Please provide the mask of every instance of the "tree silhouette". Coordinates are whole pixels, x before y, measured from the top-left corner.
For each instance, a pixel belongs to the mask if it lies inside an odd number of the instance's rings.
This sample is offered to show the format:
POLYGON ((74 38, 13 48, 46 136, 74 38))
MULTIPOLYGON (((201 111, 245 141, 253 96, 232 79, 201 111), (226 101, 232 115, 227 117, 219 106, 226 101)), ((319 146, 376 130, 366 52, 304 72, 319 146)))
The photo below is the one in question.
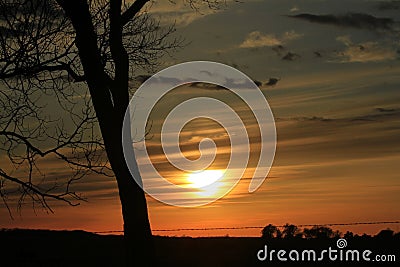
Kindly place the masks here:
MULTIPOLYGON (((157 64, 157 60, 169 50, 180 46, 180 40, 166 38, 174 31, 173 27, 164 29, 143 10, 148 0, 137 0, 128 5, 121 0, 0 0, 0 111, 0 156, 5 159, 0 162, 0 194, 11 215, 9 201, 17 195, 19 207, 29 201, 51 211, 50 200, 59 200, 76 206, 83 197, 73 189, 75 182, 91 173, 115 177, 118 187, 124 223, 124 235, 126 242, 129 264, 138 261, 151 265, 152 243, 145 196, 141 188, 134 182, 125 162, 122 147, 122 128, 123 118, 129 102, 130 90, 130 77, 138 67, 151 71, 157 64), (72 175, 45 174, 46 159, 50 161, 58 160, 73 170, 72 175)), ((218 1, 187 0, 191 7, 196 8, 202 3, 212 8, 217 8, 218 1)))
POLYGON ((375 237, 381 239, 387 240, 391 239, 394 235, 394 231, 390 229, 383 229, 385 230, 381 230, 375 237))
POLYGON ((268 239, 277 238, 281 238, 281 232, 275 225, 269 224, 263 228, 261 232, 262 236, 262 238, 268 239))
POLYGON ((286 223, 285 225, 281 226, 277 226, 270 224, 264 227, 261 232, 261 237, 265 239, 290 239, 295 238, 295 242, 302 240, 315 239, 326 240, 333 239, 337 239, 342 237, 347 240, 355 239, 362 240, 372 240, 370 239, 385 241, 398 240, 400 237, 400 232, 395 233, 394 231, 388 228, 381 231, 374 236, 369 235, 365 233, 361 235, 361 236, 350 231, 346 231, 344 235, 338 230, 335 231, 329 227, 316 225, 311 228, 304 228, 302 229, 295 225, 286 223), (281 232, 278 227, 282 227, 283 229, 281 232))
POLYGON ((331 228, 323 226, 315 226, 310 229, 306 228, 303 230, 304 236, 308 239, 312 238, 325 239, 332 238, 336 238, 340 236, 340 232, 338 231, 333 231, 331 228))
POLYGON ((286 223, 282 232, 284 238, 293 238, 297 236, 300 234, 300 229, 295 225, 286 223))
POLYGON ((349 231, 346 231, 346 232, 343 237, 345 238, 343 239, 352 239, 354 236, 353 232, 349 231))
POLYGON ((400 232, 398 232, 394 234, 393 237, 395 239, 400 240, 400 232))

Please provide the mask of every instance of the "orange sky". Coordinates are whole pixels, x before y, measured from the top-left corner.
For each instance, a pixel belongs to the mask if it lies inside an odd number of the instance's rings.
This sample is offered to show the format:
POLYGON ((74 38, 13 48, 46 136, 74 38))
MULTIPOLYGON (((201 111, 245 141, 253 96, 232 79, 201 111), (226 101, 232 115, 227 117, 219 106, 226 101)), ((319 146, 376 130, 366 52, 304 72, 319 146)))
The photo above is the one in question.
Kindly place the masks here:
MULTIPOLYGON (((186 23, 178 21, 178 33, 193 39, 193 43, 182 49, 173 60, 164 62, 165 65, 196 59, 213 60, 234 65, 253 78, 266 83, 270 77, 281 77, 277 86, 261 86, 262 91, 269 103, 275 117, 277 132, 277 150, 272 168, 267 179, 257 191, 251 194, 247 190, 249 177, 245 176, 231 192, 220 200, 199 208, 184 208, 168 206, 148 197, 151 224, 153 229, 262 226, 269 224, 282 225, 286 223, 301 224, 320 224, 385 221, 400 220, 400 182, 399 178, 400 146, 399 140, 400 132, 400 63, 390 52, 393 47, 389 34, 382 39, 377 33, 367 29, 340 28, 295 21, 281 16, 284 7, 287 13, 294 5, 293 1, 250 2, 242 5, 232 5, 230 9, 202 16, 192 15, 186 23), (299 61, 285 62, 272 50, 271 38, 303 56, 299 61), (257 9, 266 10, 271 8, 275 22, 270 18, 252 16, 257 9), (224 33, 224 25, 234 25, 235 34, 224 33), (255 43, 250 32, 259 31, 262 37, 255 43), (371 49, 366 53, 353 48, 362 44, 371 49), (237 17, 249 22, 235 28, 237 17), (312 56, 316 49, 325 55, 322 59, 312 56), (209 40, 205 43, 204 36, 209 36, 209 40)), ((81 229, 91 231, 122 230, 122 221, 115 181, 111 178, 91 175, 75 184, 75 189, 83 194, 88 200, 77 207, 70 207, 62 203, 51 202, 55 214, 47 213, 39 209, 34 213, 29 205, 24 206, 20 216, 12 202, 14 221, 10 218, 4 205, 0 205, 0 228, 81 229)), ((179 90, 159 103, 152 118, 153 128, 150 153, 160 172, 173 180, 182 178, 182 173, 178 172, 167 163, 159 145, 158 129, 161 119, 173 104, 197 95, 222 98, 241 112, 252 137, 251 161, 256 158, 259 145, 258 133, 254 132, 254 122, 238 100, 222 90, 204 89, 186 87, 179 90)), ((198 141, 205 137, 213 138, 218 146, 218 153, 214 168, 224 168, 230 149, 224 130, 208 121, 201 121, 187 126, 181 136, 182 145, 189 158, 198 156, 198 141)), ((237 236, 259 236, 260 229, 241 230, 154 232, 156 234, 202 236, 224 235, 237 236)), ((362 225, 334 228, 344 231, 348 229, 358 233, 374 234, 380 229, 388 227, 399 232, 399 225, 362 225)), ((60 163, 49 160, 42 163, 50 179, 68 174, 68 169, 60 163)), ((304 1, 304 11, 319 12, 326 9, 311 1, 304 1)), ((329 1, 333 12, 343 13, 348 10, 344 7, 340 7, 333 1, 329 1)), ((157 12, 173 15, 171 10, 157 8, 157 12)), ((1 160, 0 167, 9 168, 8 161, 1 160)), ((382 16, 396 16, 391 13, 375 13, 382 16)), ((357 6, 355 0, 348 5, 357 6)))
MULTIPOLYGON (((199 208, 184 208, 168 206, 148 197, 151 225, 155 229, 261 226, 271 223, 281 225, 287 223, 308 224, 342 223, 398 220, 399 216, 398 206, 400 186, 397 173, 400 154, 396 145, 400 129, 396 126, 400 122, 399 111, 389 112, 381 112, 376 110, 381 105, 374 105, 370 98, 360 99, 360 105, 363 111, 360 115, 322 116, 318 119, 311 116, 282 116, 280 110, 286 112, 286 107, 308 97, 301 89, 294 90, 289 82, 287 86, 283 83, 279 88, 262 88, 270 103, 275 116, 278 136, 277 150, 274 164, 268 177, 259 190, 251 194, 247 192, 248 180, 244 179, 225 197, 215 202, 199 208), (362 101, 371 101, 370 107, 364 109, 362 101), (293 90, 290 98, 283 92, 293 90)), ((46 214, 39 210, 34 216, 28 206, 23 208, 21 217, 16 216, 13 222, 2 209, 1 227, 18 227, 64 229, 82 229, 92 231, 120 230, 122 223, 117 194, 114 181, 106 177, 90 176, 77 185, 89 200, 78 207, 69 207, 55 202, 55 214, 46 214)), ((180 235, 259 235, 259 229, 235 230, 162 232, 157 234, 180 235)), ((391 227, 397 231, 397 225, 342 227, 338 229, 349 229, 360 233, 366 231, 373 234, 383 227, 391 227)), ((204 135, 213 136, 214 132, 204 134, 203 129, 210 129, 204 121, 204 128, 187 128, 196 143, 204 135)), ((226 162, 225 153, 229 152, 229 143, 218 141, 219 147, 223 154, 216 161, 226 162)), ((161 164, 159 170, 173 178, 176 171, 167 164, 161 164)), ((222 91, 203 90, 203 94, 222 94, 222 91)), ((330 97, 331 90, 319 94, 319 98, 330 97)), ((192 145, 187 151, 197 154, 197 145, 192 145)), ((389 98, 385 106, 395 107, 389 98)), ((181 94, 185 94, 193 88, 184 88, 181 94)), ((225 139, 217 133, 221 130, 216 128, 215 133, 218 138, 225 139)), ((155 137, 149 141, 156 144, 158 139, 155 137)), ((54 162, 49 168, 59 169, 54 162)), ((339 83, 337 87, 348 93, 339 83)), ((353 110, 358 110, 359 106, 354 106, 353 110)), ((320 87, 324 85, 325 81, 321 81, 320 87)), ((159 154, 152 154, 156 159, 159 154)), ((151 130, 157 132, 156 126, 151 130)), ((226 164, 215 164, 220 167, 226 164)))

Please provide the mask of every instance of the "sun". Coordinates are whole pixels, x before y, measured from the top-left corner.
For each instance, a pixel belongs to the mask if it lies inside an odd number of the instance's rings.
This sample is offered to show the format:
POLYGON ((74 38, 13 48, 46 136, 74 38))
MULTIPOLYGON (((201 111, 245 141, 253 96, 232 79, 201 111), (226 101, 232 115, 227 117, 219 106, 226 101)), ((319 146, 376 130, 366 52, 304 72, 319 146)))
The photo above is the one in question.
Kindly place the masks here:
POLYGON ((187 180, 189 184, 190 187, 195 188, 201 188, 212 184, 218 180, 224 175, 224 171, 220 170, 205 170, 201 171, 193 172, 189 174, 188 175, 187 180))

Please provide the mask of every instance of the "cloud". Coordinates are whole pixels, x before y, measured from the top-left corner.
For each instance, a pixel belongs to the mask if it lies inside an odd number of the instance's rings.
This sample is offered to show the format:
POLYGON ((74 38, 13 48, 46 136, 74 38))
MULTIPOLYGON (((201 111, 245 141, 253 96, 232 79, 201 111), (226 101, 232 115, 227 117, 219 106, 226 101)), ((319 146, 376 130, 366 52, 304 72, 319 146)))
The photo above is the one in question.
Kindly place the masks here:
POLYGON ((322 53, 319 51, 314 51, 313 53, 315 57, 319 58, 323 57, 322 53))
POLYGON ((275 86, 280 80, 280 78, 269 78, 269 81, 264 85, 269 86, 275 86))
POLYGON ((302 117, 298 117, 280 118, 281 117, 276 118, 276 121, 280 122, 281 121, 289 121, 302 122, 306 121, 325 122, 332 121, 332 119, 328 118, 321 117, 315 116, 308 117, 304 116, 302 117))
POLYGON ((370 112, 362 115, 356 116, 350 116, 342 118, 331 118, 316 116, 311 116, 289 117, 277 117, 275 120, 278 122, 321 122, 342 123, 352 123, 357 121, 360 122, 366 122, 364 123, 375 121, 383 122, 399 116, 400 114, 400 108, 394 107, 396 108, 379 107, 374 109, 370 112))
POLYGON ((282 57, 282 60, 290 61, 294 61, 300 59, 301 57, 301 56, 297 54, 292 52, 288 52, 285 56, 282 57))
POLYGON ((192 7, 190 4, 185 3, 185 1, 152 1, 150 5, 147 7, 146 11, 150 14, 158 19, 162 25, 169 25, 173 24, 177 27, 183 27, 187 26, 197 20, 202 19, 210 15, 217 13, 221 11, 220 9, 213 9, 209 8, 206 4, 200 4, 196 6, 197 12, 192 7))
POLYGON ((270 47, 279 46, 284 44, 290 41, 295 40, 300 38, 304 35, 303 34, 299 34, 294 31, 289 31, 284 33, 280 36, 274 35, 276 34, 264 34, 259 31, 254 31, 250 33, 249 33, 246 38, 243 42, 239 47, 242 48, 249 48, 266 47, 270 47))
POLYGON ((377 111, 383 113, 392 113, 396 112, 398 113, 400 112, 400 108, 389 108, 379 107, 375 109, 377 111))
POLYGON ((191 87, 203 89, 216 90, 229 90, 224 87, 219 85, 217 85, 208 83, 200 82, 195 82, 188 85, 191 87))
POLYGON ((147 6, 147 12, 156 17, 160 21, 162 25, 169 25, 173 24, 177 27, 185 27, 189 25, 195 21, 202 19, 210 15, 216 14, 224 11, 223 5, 229 4, 236 1, 234 0, 227 0, 223 3, 216 3, 219 1, 192 1, 194 2, 186 1, 149 1, 152 3, 147 6))
POLYGON ((345 35, 343 36, 339 36, 335 39, 340 42, 341 42, 347 46, 351 46, 352 44, 352 43, 351 39, 349 35, 345 35))
POLYGON ((240 46, 242 48, 251 48, 267 46, 274 46, 279 45, 281 44, 281 40, 280 40, 274 35, 268 35, 270 34, 264 35, 258 31, 254 31, 249 34, 245 40, 240 46))
POLYGON ((394 24, 394 20, 390 18, 378 18, 374 16, 368 14, 360 13, 350 13, 343 15, 335 15, 331 14, 325 15, 318 15, 303 13, 304 14, 293 15, 289 15, 288 17, 300 19, 315 23, 333 25, 343 27, 349 27, 361 29, 365 29, 374 31, 381 30, 391 30, 394 24))
POLYGON ((170 12, 153 12, 154 15, 157 16, 162 25, 168 25, 173 24, 177 26, 178 27, 183 27, 187 26, 197 20, 205 18, 205 17, 216 13, 217 11, 213 10, 209 10, 201 11, 204 13, 199 13, 192 10, 186 10, 176 11, 177 10, 170 12))
POLYGON ((282 52, 283 54, 286 50, 286 48, 284 46, 280 45, 276 46, 275 45, 272 49, 273 51, 277 53, 278 56, 282 56, 282 52))
POLYGON ((394 47, 390 46, 384 46, 380 43, 371 41, 357 44, 353 44, 349 36, 338 36, 336 40, 345 44, 347 48, 337 54, 337 59, 341 62, 363 62, 361 63, 369 62, 376 62, 390 60, 394 60, 398 57, 398 53, 394 47))
POLYGON ((377 8, 382 11, 391 10, 399 10, 400 8, 400 1, 381 1, 377 4, 377 8))
POLYGON ((341 62, 363 62, 361 63, 370 62, 376 62, 380 61, 393 60, 397 58, 396 52, 390 49, 380 47, 378 43, 374 42, 368 42, 361 45, 348 47, 348 48, 340 54, 341 62))
POLYGON ((253 81, 258 87, 262 86, 262 82, 257 80, 253 80, 253 81))

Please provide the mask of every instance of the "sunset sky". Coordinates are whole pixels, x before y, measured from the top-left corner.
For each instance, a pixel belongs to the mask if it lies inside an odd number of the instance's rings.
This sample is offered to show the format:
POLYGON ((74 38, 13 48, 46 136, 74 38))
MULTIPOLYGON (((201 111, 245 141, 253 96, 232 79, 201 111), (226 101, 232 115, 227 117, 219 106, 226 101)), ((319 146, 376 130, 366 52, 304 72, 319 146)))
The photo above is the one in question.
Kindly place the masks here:
MULTIPOLYGON (((248 193, 249 174, 254 166, 252 159, 259 146, 259 134, 254 131, 255 122, 239 101, 228 92, 214 87, 181 86, 160 102, 152 115, 152 134, 150 154, 160 172, 173 180, 188 177, 167 164, 160 148, 158 132, 165 113, 182 100, 197 96, 204 96, 225 99, 236 111, 240 110, 250 133, 252 148, 249 169, 236 187, 227 195, 218 201, 196 208, 172 207, 147 196, 152 229, 265 226, 270 223, 280 225, 287 223, 299 224, 318 224, 387 221, 400 220, 400 6, 400 1, 349 0, 345 1, 321 0, 251 0, 238 3, 230 1, 217 11, 203 7, 197 12, 178 1, 175 5, 165 1, 148 7, 151 14, 159 17, 163 26, 176 22, 176 36, 182 36, 188 44, 160 62, 160 69, 178 63, 196 60, 206 60, 220 62, 236 68, 255 80, 264 83, 260 88, 268 101, 275 118, 277 137, 276 155, 270 173, 260 188, 254 193, 248 193), (276 85, 268 85, 270 77, 279 79, 276 85)), ((74 187, 89 200, 76 207, 70 207, 63 203, 51 202, 55 214, 38 210, 34 213, 29 205, 23 207, 21 213, 16 212, 12 221, 4 205, 0 204, 0 228, 80 229, 90 231, 122 230, 122 220, 116 182, 111 178, 91 174, 74 187)), ((198 142, 203 138, 211 138, 217 143, 218 153, 212 169, 223 169, 227 162, 230 144, 223 129, 211 121, 200 120, 196 123, 188 124, 181 136, 183 151, 192 159, 198 157, 198 142)), ((260 229, 238 230, 157 232, 153 234, 203 236, 221 235, 240 236, 259 236, 260 229)), ((399 225, 370 225, 336 229, 374 234, 385 226, 400 232, 399 225)), ((49 161, 45 171, 65 176, 69 170, 60 168, 57 163, 49 161)))

